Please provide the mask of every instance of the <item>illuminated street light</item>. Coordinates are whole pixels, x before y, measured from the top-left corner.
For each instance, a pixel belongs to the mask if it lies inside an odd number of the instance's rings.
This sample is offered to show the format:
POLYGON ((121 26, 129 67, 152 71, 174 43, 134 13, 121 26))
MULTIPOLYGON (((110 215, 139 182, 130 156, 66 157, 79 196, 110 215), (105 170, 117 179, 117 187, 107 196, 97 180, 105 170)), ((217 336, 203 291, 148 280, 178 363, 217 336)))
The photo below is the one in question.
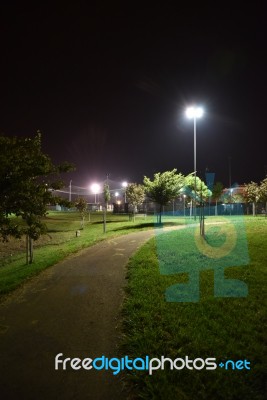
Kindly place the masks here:
POLYGON ((188 107, 186 110, 186 114, 187 118, 191 119, 196 118, 201 118, 203 116, 204 112, 204 110, 200 107, 188 107))
POLYGON ((96 202, 96 193, 97 195, 100 191, 100 185, 96 183, 95 183, 91 185, 91 190, 95 195, 95 204, 96 202))
POLYGON ((194 123, 194 189, 195 193, 194 204, 194 218, 196 221, 196 174, 197 170, 196 169, 196 122, 197 118, 201 118, 203 116, 204 112, 204 111, 201 107, 197 107, 191 106, 192 107, 188 107, 185 112, 187 118, 192 119, 193 119, 194 123))
POLYGON ((126 204, 126 189, 128 185, 128 182, 124 181, 123 183, 122 181, 122 186, 125 190, 124 195, 124 201, 126 204))
POLYGON ((119 194, 119 192, 115 192, 114 194, 116 199, 116 204, 120 204, 120 201, 118 200, 119 194))

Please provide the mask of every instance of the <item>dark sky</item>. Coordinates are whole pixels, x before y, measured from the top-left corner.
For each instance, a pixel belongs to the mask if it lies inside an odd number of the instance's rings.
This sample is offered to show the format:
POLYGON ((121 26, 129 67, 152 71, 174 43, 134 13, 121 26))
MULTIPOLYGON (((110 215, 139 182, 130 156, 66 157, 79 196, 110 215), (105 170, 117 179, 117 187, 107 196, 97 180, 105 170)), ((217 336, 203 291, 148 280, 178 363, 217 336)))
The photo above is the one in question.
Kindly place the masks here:
POLYGON ((229 2, 229 7, 223 2, 184 2, 166 3, 171 5, 130 2, 71 2, 60 5, 36 4, 30 7, 23 4, 1 5, 0 36, 1 47, 0 132, 9 135, 33 135, 39 128, 43 135, 44 149, 56 163, 66 160, 74 163, 78 169, 66 179, 72 178, 74 184, 84 186, 95 180, 103 180, 108 172, 112 179, 142 182, 144 175, 151 176, 156 172, 176 168, 185 175, 193 171, 193 122, 184 118, 184 108, 192 103, 202 104, 205 109, 205 117, 197 122, 197 170, 202 177, 206 168, 216 173, 216 178, 228 186, 229 178, 229 156, 231 160, 232 182, 259 181, 265 177, 267 161, 266 152, 266 138, 267 42, 266 15, 263 1, 245 3, 229 2))

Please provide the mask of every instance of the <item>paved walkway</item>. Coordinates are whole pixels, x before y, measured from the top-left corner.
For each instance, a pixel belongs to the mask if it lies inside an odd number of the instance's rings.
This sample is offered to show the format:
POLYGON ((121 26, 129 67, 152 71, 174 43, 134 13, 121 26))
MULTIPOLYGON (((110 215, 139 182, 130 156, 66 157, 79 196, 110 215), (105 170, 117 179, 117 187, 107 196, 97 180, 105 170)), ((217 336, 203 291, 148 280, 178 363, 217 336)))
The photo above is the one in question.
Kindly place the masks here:
POLYGON ((108 357, 117 356, 117 347, 120 330, 118 317, 123 298, 123 288, 125 284, 125 266, 129 258, 143 243, 154 235, 154 230, 134 233, 108 240, 82 251, 50 268, 28 282, 9 296, 0 306, 0 398, 7 400, 33 400, 106 399, 125 399, 125 395, 121 394, 122 383, 110 372, 78 370, 56 371, 54 367, 55 356, 59 353, 63 353, 65 357, 93 358, 104 355, 108 357))

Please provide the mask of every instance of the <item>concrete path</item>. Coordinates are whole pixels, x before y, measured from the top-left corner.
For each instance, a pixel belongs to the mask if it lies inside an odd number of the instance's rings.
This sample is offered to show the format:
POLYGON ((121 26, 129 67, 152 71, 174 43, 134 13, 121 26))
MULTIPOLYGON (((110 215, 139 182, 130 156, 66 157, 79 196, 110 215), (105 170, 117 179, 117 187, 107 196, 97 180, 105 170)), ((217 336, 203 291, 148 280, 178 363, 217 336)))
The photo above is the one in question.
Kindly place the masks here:
POLYGON ((78 370, 55 371, 55 356, 59 353, 63 353, 64 357, 94 358, 104 355, 108 357, 116 357, 120 331, 119 320, 120 307, 123 299, 123 288, 126 282, 125 277, 127 260, 143 243, 154 235, 154 230, 133 233, 113 239, 107 240, 74 255, 41 273, 38 277, 32 279, 10 295, 0 306, 0 398, 7 400, 33 400, 105 399, 125 399, 126 395, 121 392, 122 384, 110 371, 78 370))

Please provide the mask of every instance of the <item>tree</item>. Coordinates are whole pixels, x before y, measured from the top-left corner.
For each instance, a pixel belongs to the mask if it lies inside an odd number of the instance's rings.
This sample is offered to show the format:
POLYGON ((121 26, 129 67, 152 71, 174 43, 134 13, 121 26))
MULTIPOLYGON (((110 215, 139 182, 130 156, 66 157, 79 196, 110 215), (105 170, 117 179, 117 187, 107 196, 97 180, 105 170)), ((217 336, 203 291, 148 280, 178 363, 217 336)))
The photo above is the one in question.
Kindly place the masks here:
POLYGON ((195 179, 194 175, 190 174, 191 175, 186 176, 184 182, 184 187, 182 188, 182 192, 188 196, 191 200, 190 216, 191 214, 192 216, 192 204, 193 198, 195 201, 195 206, 196 204, 200 204, 202 205, 204 200, 211 196, 211 192, 203 181, 198 177, 196 177, 196 193, 195 190, 195 179))
POLYGON ((144 186, 139 184, 133 183, 132 183, 127 186, 126 191, 127 200, 130 205, 133 209, 133 219, 135 222, 135 213, 138 206, 139 205, 143 203, 145 199, 145 190, 144 186))
POLYGON ((109 203, 111 197, 109 187, 110 186, 106 183, 105 182, 103 190, 104 204, 103 225, 103 230, 105 234, 106 232, 106 214, 108 205, 108 201, 109 203))
POLYGON ((60 189, 64 184, 58 175, 62 172, 66 172, 74 168, 66 162, 56 167, 47 155, 42 152, 41 145, 41 133, 37 132, 36 136, 32 138, 10 137, 0 136, 0 235, 4 241, 7 241, 9 236, 14 236, 18 238, 25 234, 26 236, 26 263, 33 263, 33 241, 38 239, 46 230, 46 226, 43 222, 42 219, 46 214, 48 204, 53 204, 61 202, 60 198, 53 196, 52 191, 56 189, 60 189), (11 218, 12 214, 23 219, 24 224, 19 223, 17 218, 11 218))
POLYGON ((163 206, 165 206, 179 194, 179 192, 184 185, 184 177, 181 173, 177 174, 177 170, 173 169, 172 171, 167 171, 162 173, 158 173, 154 174, 154 179, 152 182, 146 175, 144 178, 144 182, 145 190, 151 200, 156 202, 160 207, 159 218, 159 222, 161 225, 161 218, 163 206))
POLYGON ((257 183, 252 181, 249 183, 244 185, 244 195, 247 202, 251 202, 253 207, 253 216, 257 215, 256 214, 256 205, 259 199, 260 195, 260 189, 257 183))
POLYGON ((196 177, 196 194, 195 191, 195 179, 194 175, 191 174, 185 177, 184 186, 185 186, 184 190, 188 195, 188 196, 192 198, 196 198, 196 202, 200 202, 201 199, 205 199, 209 197, 211 194, 210 190, 208 188, 204 182, 198 177, 196 177))
POLYGON ((267 178, 266 178, 260 182, 260 186, 259 191, 261 201, 265 202, 265 213, 267 213, 267 178))
POLYGON ((81 229, 85 228, 84 227, 84 222, 86 214, 87 208, 87 203, 85 199, 81 197, 75 201, 75 206, 79 212, 81 217, 81 229))
POLYGON ((213 187, 212 194, 212 196, 216 203, 215 210, 215 214, 217 217, 218 213, 217 207, 218 201, 221 197, 223 192, 223 184, 220 182, 216 182, 213 187))

